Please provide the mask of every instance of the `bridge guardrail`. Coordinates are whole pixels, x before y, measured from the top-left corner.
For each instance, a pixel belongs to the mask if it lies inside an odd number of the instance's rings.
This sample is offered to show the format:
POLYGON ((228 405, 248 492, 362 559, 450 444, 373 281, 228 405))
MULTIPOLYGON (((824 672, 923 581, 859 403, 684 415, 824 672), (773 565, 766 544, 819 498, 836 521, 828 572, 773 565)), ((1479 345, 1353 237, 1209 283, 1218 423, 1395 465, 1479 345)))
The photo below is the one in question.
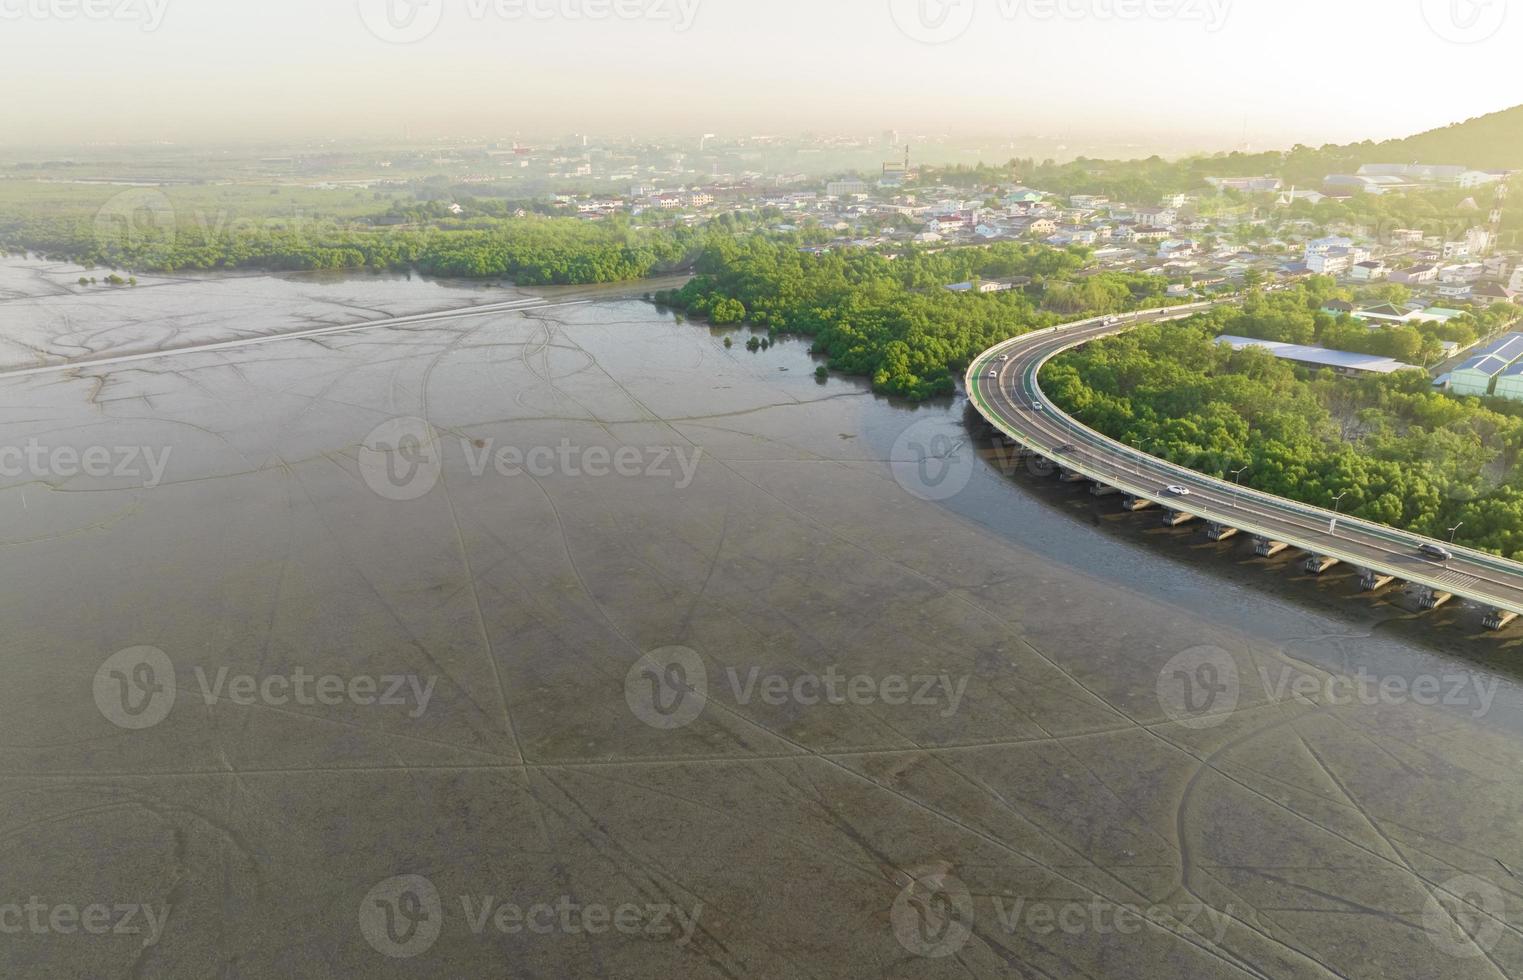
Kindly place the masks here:
MULTIPOLYGON (((1419 545, 1426 543, 1439 545, 1470 564, 1512 575, 1523 576, 1523 565, 1492 555, 1348 515, 1341 514, 1226 481, 1148 454, 1095 431, 1063 412, 1054 410, 1053 414, 1067 427, 1101 442, 1125 460, 1144 462, 1157 469, 1207 483, 1216 489, 1289 515, 1326 523, 1336 518, 1341 528, 1356 528, 1373 537, 1416 550, 1419 545)), ((1127 314, 1125 322, 1117 325, 1120 332, 1146 322, 1165 322, 1170 319, 1178 319, 1225 304, 1221 302, 1207 301, 1127 314)), ((974 359, 965 378, 966 389, 972 394, 978 376, 991 357, 1008 347, 1031 339, 1031 333, 997 344, 974 359)), ((1030 378, 1032 388, 1037 395, 1046 398, 1039 382, 1040 369, 1054 358, 1095 338, 1089 338, 1055 349, 1033 367, 1030 378)), ((1053 328, 1054 332, 1102 323, 1107 317, 1091 317, 1053 328)), ((1405 578, 1416 578, 1411 570, 1384 569, 1405 578)), ((1360 562, 1368 559, 1349 557, 1349 561, 1360 562)), ((1512 610, 1523 613, 1523 606, 1512 610)), ((1505 608, 1512 608, 1508 603, 1500 603, 1505 608)))

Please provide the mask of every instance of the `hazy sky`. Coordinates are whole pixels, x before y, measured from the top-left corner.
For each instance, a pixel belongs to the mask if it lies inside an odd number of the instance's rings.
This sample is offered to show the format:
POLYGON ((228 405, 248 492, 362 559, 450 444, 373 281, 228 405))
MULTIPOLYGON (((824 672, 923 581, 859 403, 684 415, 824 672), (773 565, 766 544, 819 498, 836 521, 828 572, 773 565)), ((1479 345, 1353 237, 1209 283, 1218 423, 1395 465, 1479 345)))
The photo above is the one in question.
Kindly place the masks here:
POLYGON ((1256 146, 1399 136, 1523 102, 1516 52, 1523 48, 1523 0, 833 0, 0 0, 0 140, 9 143, 332 135, 532 134, 572 132, 795 133, 807 128, 872 133, 888 128, 992 134, 1172 131, 1209 137, 1225 148, 1241 141, 1245 125, 1256 146))

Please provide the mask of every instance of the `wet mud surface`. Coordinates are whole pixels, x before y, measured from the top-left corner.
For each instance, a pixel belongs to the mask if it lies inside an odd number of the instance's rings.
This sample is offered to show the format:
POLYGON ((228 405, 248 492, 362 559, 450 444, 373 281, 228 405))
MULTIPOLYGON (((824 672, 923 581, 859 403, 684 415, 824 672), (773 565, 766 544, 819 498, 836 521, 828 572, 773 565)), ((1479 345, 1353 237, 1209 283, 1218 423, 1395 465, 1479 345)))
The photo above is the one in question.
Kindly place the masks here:
MULTIPOLYGON (((336 334, 0 381, 0 444, 37 451, 0 484, 0 595, 6 674, 0 701, 0 969, 14 977, 1494 977, 1523 974, 1517 632, 1483 637, 1464 609, 1421 618, 1336 579, 1318 584, 1185 532, 1162 532, 1082 493, 1001 468, 956 405, 897 406, 850 379, 817 380, 802 340, 759 353, 637 301, 608 301, 336 334), (925 462, 937 446, 950 453, 946 473, 925 462), (1330 683, 1371 670, 1374 687, 1330 683)), ((44 291, 36 264, 10 262, 0 276, 0 333, 8 366, 125 352, 451 306, 451 287, 408 282, 169 281, 110 302, 44 291)))

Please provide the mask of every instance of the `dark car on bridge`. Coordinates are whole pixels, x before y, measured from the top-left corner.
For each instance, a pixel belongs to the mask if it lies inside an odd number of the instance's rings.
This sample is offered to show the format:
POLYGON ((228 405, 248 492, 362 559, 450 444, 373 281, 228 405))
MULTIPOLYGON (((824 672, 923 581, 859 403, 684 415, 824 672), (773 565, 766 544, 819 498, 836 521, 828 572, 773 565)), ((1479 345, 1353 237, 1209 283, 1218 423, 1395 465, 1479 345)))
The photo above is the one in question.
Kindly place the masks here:
POLYGON ((1452 552, 1442 546, 1434 544, 1423 544, 1418 550, 1423 557, 1439 561, 1447 561, 1453 559, 1454 556, 1452 552))

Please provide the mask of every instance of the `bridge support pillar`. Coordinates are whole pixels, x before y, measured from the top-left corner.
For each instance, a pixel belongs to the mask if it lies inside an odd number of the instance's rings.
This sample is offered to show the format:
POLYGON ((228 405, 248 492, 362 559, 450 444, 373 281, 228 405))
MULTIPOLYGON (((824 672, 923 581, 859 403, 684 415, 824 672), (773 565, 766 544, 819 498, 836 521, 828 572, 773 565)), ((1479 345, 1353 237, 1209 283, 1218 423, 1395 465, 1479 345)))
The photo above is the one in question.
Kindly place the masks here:
POLYGON ((1495 631, 1501 631, 1518 618, 1518 614, 1507 610, 1495 609, 1487 614, 1483 621, 1486 628, 1495 631))
POLYGON ((1197 519, 1196 515, 1178 511, 1170 510, 1166 510, 1163 519, 1163 525, 1170 527, 1177 527, 1191 522, 1197 519))
POLYGON ((1239 529, 1222 524, 1218 522, 1213 521, 1208 523, 1206 535, 1209 540, 1217 542, 1225 541, 1239 534, 1239 529))
POLYGON ((1090 493, 1097 497, 1105 497, 1119 494, 1120 492, 1117 488, 1096 482, 1092 485, 1090 493))
POLYGON ((1340 563, 1339 559, 1310 553, 1306 559, 1303 566, 1308 573, 1315 575, 1320 575, 1340 563))
POLYGON ((1123 505, 1124 509, 1134 512, 1146 509, 1155 506, 1154 501, 1143 498, 1128 495, 1124 498, 1123 505))
POLYGON ((1067 483, 1077 483, 1086 482, 1089 478, 1079 473, 1060 467, 1059 469, 1061 481, 1067 483))
POLYGON ((1394 577, 1368 569, 1360 569, 1360 584, 1367 591, 1376 591, 1385 587, 1394 581, 1394 577))
POLYGON ((1254 541, 1254 549, 1256 554, 1262 557, 1273 557, 1284 551, 1290 546, 1286 543, 1261 536, 1255 536, 1254 541))
POLYGON ((1423 611, 1429 611, 1436 610, 1450 601, 1453 597, 1451 593, 1441 591, 1425 585, 1413 585, 1410 591, 1419 609, 1423 611))

